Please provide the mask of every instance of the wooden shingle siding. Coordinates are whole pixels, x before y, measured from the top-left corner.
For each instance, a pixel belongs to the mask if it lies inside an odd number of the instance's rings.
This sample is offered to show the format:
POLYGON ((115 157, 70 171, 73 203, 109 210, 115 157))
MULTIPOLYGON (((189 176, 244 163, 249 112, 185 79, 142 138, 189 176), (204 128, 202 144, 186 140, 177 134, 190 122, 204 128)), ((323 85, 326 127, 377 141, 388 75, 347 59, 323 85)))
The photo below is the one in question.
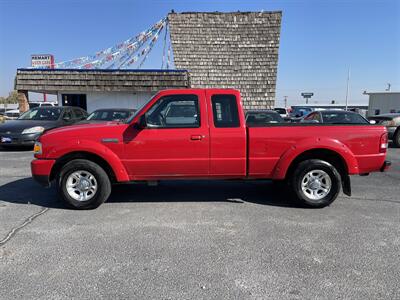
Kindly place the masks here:
POLYGON ((43 92, 72 91, 80 91, 84 92, 99 91, 156 92, 163 89, 180 88, 186 88, 190 86, 188 73, 184 71, 167 71, 169 72, 157 71, 144 72, 138 71, 121 71, 115 70, 111 71, 91 70, 49 70, 27 69, 18 69, 16 78, 15 87, 16 90, 21 90, 43 92))
POLYGON ((173 50, 175 67, 189 71, 191 86, 195 88, 235 88, 241 91, 244 105, 246 109, 253 109, 270 108, 274 105, 281 20, 281 12, 268 12, 200 13, 194 12, 192 13, 172 13, 168 15, 173 50))

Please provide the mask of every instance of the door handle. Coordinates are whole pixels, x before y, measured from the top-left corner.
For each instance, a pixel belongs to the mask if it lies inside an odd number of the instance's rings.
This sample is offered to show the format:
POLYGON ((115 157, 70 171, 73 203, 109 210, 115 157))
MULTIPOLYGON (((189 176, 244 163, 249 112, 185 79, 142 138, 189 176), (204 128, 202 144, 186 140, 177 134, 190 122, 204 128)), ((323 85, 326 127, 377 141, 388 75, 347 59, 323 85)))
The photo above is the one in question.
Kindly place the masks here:
POLYGON ((203 135, 192 135, 191 138, 191 140, 201 140, 206 137, 203 135))

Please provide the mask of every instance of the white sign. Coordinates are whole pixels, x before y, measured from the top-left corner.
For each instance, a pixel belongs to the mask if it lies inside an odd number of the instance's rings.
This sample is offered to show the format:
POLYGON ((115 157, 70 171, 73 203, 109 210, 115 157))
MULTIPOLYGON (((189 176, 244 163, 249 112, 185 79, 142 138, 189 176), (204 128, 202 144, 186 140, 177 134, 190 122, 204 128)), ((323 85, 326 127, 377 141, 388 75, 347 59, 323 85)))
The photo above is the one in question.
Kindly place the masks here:
POLYGON ((54 68, 54 56, 50 54, 38 54, 36 55, 31 55, 31 67, 34 68, 54 68))

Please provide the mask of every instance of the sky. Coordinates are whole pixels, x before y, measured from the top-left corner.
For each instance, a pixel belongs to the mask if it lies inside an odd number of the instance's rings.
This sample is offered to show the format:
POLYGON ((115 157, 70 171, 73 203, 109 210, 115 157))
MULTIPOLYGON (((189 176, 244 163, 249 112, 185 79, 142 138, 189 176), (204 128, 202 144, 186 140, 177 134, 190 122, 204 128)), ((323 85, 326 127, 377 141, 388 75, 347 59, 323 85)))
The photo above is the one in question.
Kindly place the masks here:
MULTIPOLYGON (((173 9, 177 12, 194 11, 283 11, 276 92, 276 106, 282 105, 284 96, 288 96, 288 105, 304 103, 301 92, 314 92, 311 103, 328 103, 332 100, 343 104, 346 96, 346 85, 348 72, 350 68, 349 103, 367 103, 368 97, 363 95, 363 91, 382 91, 386 89, 387 83, 391 84, 392 91, 400 91, 400 0, 311 0, 229 1, 151 0, 139 1, 127 0, 0 0, 0 96, 6 96, 13 88, 16 69, 30 66, 30 54, 45 53, 54 54, 57 62, 92 54, 136 35, 151 26, 173 9)), ((143 67, 160 69, 162 60, 162 39, 160 39, 143 67)))

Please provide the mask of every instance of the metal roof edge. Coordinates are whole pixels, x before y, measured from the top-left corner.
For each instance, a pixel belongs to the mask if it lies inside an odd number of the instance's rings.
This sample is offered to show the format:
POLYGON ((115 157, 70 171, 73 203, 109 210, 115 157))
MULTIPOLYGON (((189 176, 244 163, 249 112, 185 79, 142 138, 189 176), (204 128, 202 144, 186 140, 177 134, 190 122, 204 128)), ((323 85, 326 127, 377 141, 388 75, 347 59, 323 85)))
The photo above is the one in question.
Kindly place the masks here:
POLYGON ((54 69, 34 68, 18 68, 17 71, 34 71, 55 72, 67 71, 76 72, 107 72, 111 73, 116 72, 125 72, 146 73, 157 72, 162 73, 183 73, 188 72, 188 70, 174 69, 173 70, 169 69, 170 70, 162 69, 54 69))

